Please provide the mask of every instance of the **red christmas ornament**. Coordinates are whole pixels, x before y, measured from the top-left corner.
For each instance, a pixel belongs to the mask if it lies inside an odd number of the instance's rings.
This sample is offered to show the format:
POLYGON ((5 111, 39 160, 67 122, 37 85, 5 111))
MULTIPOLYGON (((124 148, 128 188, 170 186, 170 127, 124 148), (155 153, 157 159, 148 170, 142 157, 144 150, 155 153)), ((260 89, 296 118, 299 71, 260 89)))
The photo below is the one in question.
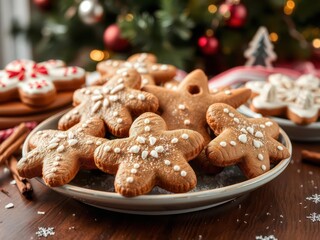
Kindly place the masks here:
POLYGON ((113 51, 123 51, 128 48, 129 44, 128 40, 125 39, 121 37, 121 31, 117 24, 112 24, 107 27, 104 33, 103 38, 105 45, 107 48, 113 51))
POLYGON ((50 0, 33 0, 34 5, 36 5, 39 9, 43 11, 47 11, 51 9, 52 7, 52 1, 50 0))
POLYGON ((226 24, 227 26, 237 28, 242 27, 245 23, 247 16, 247 11, 246 7, 242 4, 241 3, 235 4, 227 2, 220 5, 219 9, 219 13, 225 18, 226 24))
POLYGON ((198 45, 200 48, 203 54, 208 55, 212 55, 216 53, 217 53, 219 45, 219 41, 214 37, 210 36, 203 36, 198 39, 198 45))

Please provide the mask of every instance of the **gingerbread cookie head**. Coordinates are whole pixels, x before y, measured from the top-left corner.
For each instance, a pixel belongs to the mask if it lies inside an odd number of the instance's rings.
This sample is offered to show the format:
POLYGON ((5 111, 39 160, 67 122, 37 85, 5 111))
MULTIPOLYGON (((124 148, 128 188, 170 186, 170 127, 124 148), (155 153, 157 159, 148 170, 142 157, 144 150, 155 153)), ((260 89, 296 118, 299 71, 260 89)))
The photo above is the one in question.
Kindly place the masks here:
POLYGON ((116 139, 101 145, 95 150, 95 162, 98 168, 105 172, 116 175, 115 182, 115 190, 119 193, 125 196, 130 197, 148 193, 156 185, 172 192, 185 192, 190 190, 195 187, 197 182, 195 173, 189 165, 188 161, 198 155, 201 151, 204 145, 203 137, 198 133, 191 130, 183 129, 168 131, 164 120, 156 114, 152 113, 144 113, 135 120, 130 129, 130 134, 128 138, 120 139, 116 139))
POLYGON ((59 129, 67 129, 79 122, 94 116, 103 119, 109 132, 118 137, 123 137, 127 136, 134 117, 139 115, 144 112, 155 112, 158 108, 158 99, 152 94, 140 90, 140 75, 133 69, 130 69, 119 72, 108 82, 102 86, 88 87, 77 90, 74 94, 74 104, 77 106, 62 117, 59 122, 59 129))
POLYGON ((155 84, 159 85, 164 83, 173 79, 176 74, 176 69, 174 66, 166 64, 161 64, 157 63, 157 59, 154 54, 144 53, 138 53, 140 54, 135 54, 129 57, 127 61, 117 60, 108 60, 101 62, 97 65, 97 71, 100 72, 103 77, 97 82, 100 84, 106 82, 110 76, 114 75, 119 69, 125 68, 130 69, 134 69, 141 74, 142 80, 142 85, 155 84))
POLYGON ((277 123, 267 118, 257 118, 253 119, 247 118, 228 105, 221 103, 217 103, 210 106, 207 113, 207 120, 209 125, 217 137, 210 142, 206 149, 206 155, 212 164, 223 167, 237 164, 247 178, 252 178, 261 175, 270 169, 270 163, 276 163, 291 156, 287 148, 275 139, 279 134, 279 127, 277 123))
POLYGON ((82 68, 76 67, 65 67, 65 62, 58 60, 51 60, 39 63, 29 60, 15 60, 7 65, 4 70, 0 74, 0 102, 5 102, 12 101, 19 98, 24 103, 31 106, 45 106, 53 102, 56 91, 69 91, 77 89, 85 83, 85 72, 82 68))
POLYGON ((108 140, 103 138, 105 134, 105 131, 103 121, 98 118, 93 118, 81 123, 80 123, 67 131, 47 130, 40 131, 34 134, 30 139, 29 146, 32 150, 18 162, 17 169, 20 176, 28 178, 38 177, 42 176, 45 183, 51 187, 55 187, 63 185, 71 181, 76 175, 80 168, 89 169, 96 169, 93 158, 94 150, 100 145, 108 140))

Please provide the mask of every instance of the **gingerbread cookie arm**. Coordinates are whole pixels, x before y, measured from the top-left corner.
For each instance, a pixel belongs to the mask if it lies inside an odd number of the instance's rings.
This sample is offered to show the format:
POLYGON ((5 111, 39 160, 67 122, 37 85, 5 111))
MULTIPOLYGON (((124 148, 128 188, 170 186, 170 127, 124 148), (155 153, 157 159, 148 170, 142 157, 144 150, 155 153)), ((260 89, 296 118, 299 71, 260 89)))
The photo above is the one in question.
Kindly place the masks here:
POLYGON ((58 129, 61 130, 66 130, 72 127, 81 121, 82 115, 80 114, 85 107, 85 102, 83 102, 83 103, 75 107, 71 110, 69 111, 60 118, 58 124, 58 129))
POLYGON ((39 131, 33 135, 31 137, 29 141, 29 146, 32 150, 33 149, 37 146, 44 146, 49 142, 50 136, 56 133, 56 131, 54 130, 45 130, 43 131, 39 131))
POLYGON ((237 164, 247 178, 253 178, 258 176, 270 170, 270 166, 269 155, 267 151, 261 151, 259 156, 262 156, 263 160, 259 161, 255 160, 257 159, 257 156, 252 156, 252 154, 248 153, 247 155, 243 157, 242 161, 237 164))
POLYGON ((226 90, 222 92, 217 93, 212 95, 212 102, 220 103, 221 102, 225 103, 235 108, 237 108, 243 104, 247 102, 251 95, 251 90, 247 88, 240 88, 238 89, 226 90))
POLYGON ((288 150, 285 146, 274 139, 273 138, 269 138, 267 144, 267 149, 269 149, 269 154, 271 163, 276 163, 283 159, 290 157, 290 154, 288 150))
POLYGON ((135 180, 131 181, 132 177, 132 169, 135 169, 133 164, 131 164, 128 162, 124 162, 120 164, 118 171, 115 178, 115 184, 114 182, 116 192, 117 192, 124 196, 129 197, 135 196, 139 194, 144 194, 150 192, 155 185, 156 183, 156 175, 151 171, 138 171, 134 175, 134 179, 135 180))
POLYGON ((119 67, 120 66, 124 65, 125 61, 119 60, 108 60, 100 62, 99 62, 96 67, 98 72, 102 73, 100 74, 103 75, 110 76, 114 74, 119 67))
POLYGON ((204 140, 203 136, 199 133, 191 130, 183 129, 179 129, 181 130, 176 130, 167 132, 168 139, 170 139, 171 143, 175 145, 180 151, 184 152, 184 157, 185 157, 187 161, 196 157, 202 150, 204 146, 204 140))
POLYGON ((176 163, 180 163, 178 165, 174 165, 174 163, 166 165, 162 170, 158 169, 157 174, 157 185, 171 192, 179 193, 180 192, 185 192, 195 187, 197 183, 197 179, 195 174, 193 170, 190 165, 186 161, 185 156, 180 154, 176 154, 174 158, 176 163))
POLYGON ((30 151, 25 157, 20 159, 17 165, 17 169, 19 176, 27 178, 31 178, 39 176, 42 176, 42 160, 45 156, 46 153, 43 151, 38 151, 37 149, 33 149, 35 150, 30 151))
POLYGON ((159 105, 159 102, 157 97, 152 94, 147 92, 131 90, 129 94, 126 96, 125 105, 133 115, 139 115, 144 112, 154 112, 158 109, 159 105))
POLYGON ((128 59, 129 62, 146 62, 155 63, 157 62, 157 58, 154 54, 146 53, 139 53, 131 55, 128 59))
POLYGON ((244 150, 241 144, 240 144, 236 141, 236 137, 232 130, 230 129, 225 129, 222 134, 218 136, 208 144, 205 150, 206 152, 206 156, 207 156, 209 160, 213 162, 213 165, 216 165, 222 167, 228 166, 236 164, 241 161, 242 156, 243 158, 244 150))
POLYGON ((114 111, 111 113, 107 114, 103 117, 106 124, 109 132, 116 136, 128 136, 128 134, 130 127, 132 123, 132 118, 130 112, 125 107, 121 107, 118 111, 114 111))
POLYGON ((170 102, 170 98, 167 97, 169 96, 173 96, 172 99, 176 95, 180 94, 172 90, 166 89, 162 87, 151 85, 147 85, 142 87, 142 91, 145 91, 152 94, 156 96, 159 100, 160 105, 165 105, 170 102))
POLYGON ((103 120, 99 118, 95 117, 88 119, 87 121, 81 124, 79 124, 75 126, 70 129, 72 131, 79 131, 83 133, 84 134, 89 135, 91 135, 87 137, 90 138, 90 136, 99 137, 104 137, 105 133, 105 129, 103 120))

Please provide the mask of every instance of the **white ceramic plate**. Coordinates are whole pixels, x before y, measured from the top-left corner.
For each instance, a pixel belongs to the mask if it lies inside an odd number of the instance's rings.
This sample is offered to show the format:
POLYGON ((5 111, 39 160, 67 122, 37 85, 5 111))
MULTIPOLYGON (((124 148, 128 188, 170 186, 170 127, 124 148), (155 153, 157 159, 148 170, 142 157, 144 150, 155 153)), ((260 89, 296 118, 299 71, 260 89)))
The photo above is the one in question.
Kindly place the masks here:
MULTIPOLYGON (((61 187, 51 188, 55 191, 78 200, 82 202, 96 207, 118 212, 122 212, 136 214, 155 215, 174 214, 190 212, 204 209, 223 204, 262 186, 276 177, 285 169, 290 161, 290 158, 283 160, 266 173, 258 177, 248 180, 245 179, 240 170, 236 167, 231 167, 225 168, 222 172, 215 176, 203 175, 198 175, 198 183, 196 188, 189 193, 173 194, 159 188, 155 188, 150 194, 131 198, 124 197, 119 194, 114 192, 113 183, 114 177, 98 171, 81 171, 72 182, 61 187)), ((49 129, 56 129, 58 121, 63 113, 60 113, 48 119, 40 124, 30 133, 23 146, 23 156, 28 152, 28 143, 31 136, 40 130, 49 129)), ((292 148, 291 143, 285 132, 281 129, 280 141, 288 148, 291 154, 292 148)), ((39 178, 42 183, 43 181, 39 178)))
MULTIPOLYGON (((298 125, 287 119, 276 117, 268 117, 276 121, 287 134, 290 138, 291 140, 306 141, 320 141, 320 122, 318 121, 314 123, 308 125, 302 126, 304 125, 298 125)), ((262 115, 258 113, 253 112, 248 106, 244 105, 243 105, 238 108, 238 111, 247 116, 257 118, 262 117, 262 115)))

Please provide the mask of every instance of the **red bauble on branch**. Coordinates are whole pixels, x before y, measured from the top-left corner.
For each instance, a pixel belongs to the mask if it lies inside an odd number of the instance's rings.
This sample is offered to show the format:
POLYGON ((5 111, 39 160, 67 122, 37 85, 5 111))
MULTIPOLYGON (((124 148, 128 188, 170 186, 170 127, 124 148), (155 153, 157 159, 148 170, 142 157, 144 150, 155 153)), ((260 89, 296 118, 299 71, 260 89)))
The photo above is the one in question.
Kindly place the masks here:
POLYGON ((219 13, 225 18, 225 21, 227 26, 236 28, 241 27, 244 25, 247 17, 247 10, 245 6, 243 4, 236 2, 229 1, 220 5, 219 9, 219 13))
POLYGON ((198 40, 198 45, 203 54, 208 55, 212 55, 217 53, 219 46, 219 42, 215 37, 211 36, 201 36, 198 40))
POLYGON ((105 46, 109 49, 113 51, 122 51, 126 50, 129 46, 129 41, 121 37, 121 31, 118 25, 114 24, 111 25, 109 25, 104 32, 103 38, 105 46))

